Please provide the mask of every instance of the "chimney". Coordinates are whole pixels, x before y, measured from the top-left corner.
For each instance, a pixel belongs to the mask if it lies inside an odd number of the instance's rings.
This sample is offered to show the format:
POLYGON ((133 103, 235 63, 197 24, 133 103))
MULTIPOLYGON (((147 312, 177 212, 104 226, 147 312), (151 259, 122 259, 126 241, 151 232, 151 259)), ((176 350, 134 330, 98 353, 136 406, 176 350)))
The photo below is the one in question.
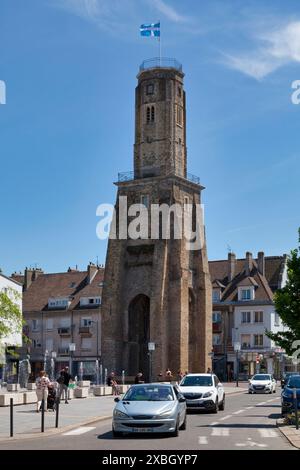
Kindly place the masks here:
POLYGON ((236 256, 235 254, 230 252, 229 254, 228 252, 228 278, 229 282, 231 282, 235 275, 236 261, 236 256))
POLYGON ((90 284, 91 284, 94 278, 97 273, 98 269, 96 265, 90 262, 87 268, 88 273, 87 278, 87 283, 90 284))
POLYGON ((246 275, 249 276, 250 276, 253 266, 253 264, 252 253, 248 252, 246 252, 245 269, 246 275))
POLYGON ((43 270, 39 268, 29 268, 29 270, 26 266, 24 274, 24 289, 25 291, 29 288, 32 283, 33 282, 37 279, 40 274, 44 274, 43 270))
POLYGON ((265 276, 265 259, 264 252, 260 251, 259 253, 258 251, 258 256, 257 260, 258 268, 259 273, 265 276))

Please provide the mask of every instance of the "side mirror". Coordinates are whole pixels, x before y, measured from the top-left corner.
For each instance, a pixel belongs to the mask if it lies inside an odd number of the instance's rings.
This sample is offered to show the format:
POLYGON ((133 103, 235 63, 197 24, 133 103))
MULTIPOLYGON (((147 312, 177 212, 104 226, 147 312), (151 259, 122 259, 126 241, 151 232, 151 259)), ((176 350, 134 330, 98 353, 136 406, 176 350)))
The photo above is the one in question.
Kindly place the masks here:
POLYGON ((184 396, 183 395, 179 395, 178 397, 178 401, 181 403, 187 402, 186 401, 186 400, 184 396))
POLYGON ((115 399, 114 397, 114 402, 119 402, 120 400, 119 396, 118 398, 117 396, 115 399))

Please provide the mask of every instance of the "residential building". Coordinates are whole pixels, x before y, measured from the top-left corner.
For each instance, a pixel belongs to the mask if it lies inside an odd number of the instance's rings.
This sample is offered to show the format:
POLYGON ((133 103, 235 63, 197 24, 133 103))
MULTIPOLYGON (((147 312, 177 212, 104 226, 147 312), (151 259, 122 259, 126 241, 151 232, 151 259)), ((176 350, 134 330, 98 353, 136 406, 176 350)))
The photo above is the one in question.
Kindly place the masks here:
MULTIPOLYGON (((18 371, 18 357, 14 354, 17 347, 22 346, 22 330, 17 329, 6 336, 0 338, 0 380, 8 380, 16 376, 18 371)), ((22 285, 18 282, 6 276, 0 271, 0 292, 4 292, 7 296, 11 298, 22 312, 22 285)))
POLYGON ((213 290, 213 332, 214 370, 223 380, 235 377, 238 369, 240 377, 249 377, 257 371, 263 371, 280 375, 280 371, 284 357, 284 351, 277 347, 266 335, 266 330, 275 332, 285 329, 274 307, 274 292, 285 285, 287 279, 286 256, 265 256, 263 252, 259 252, 257 259, 253 258, 251 253, 247 252, 245 259, 236 259, 235 254, 229 252, 227 260, 210 261, 209 265, 213 290), (240 352, 238 356, 234 349, 235 343, 240 345, 240 352))
POLYGON ((55 375, 63 367, 71 364, 73 375, 77 375, 82 371, 84 377, 94 379, 96 361, 101 361, 101 302, 103 282, 103 268, 90 263, 85 272, 69 268, 68 272, 47 274, 39 269, 26 269, 24 275, 23 313, 25 322, 24 333, 29 337, 31 344, 23 347, 30 356, 33 376, 36 376, 39 370, 46 368, 48 374, 51 369, 51 364, 55 365, 55 375), (70 344, 74 345, 75 351, 70 351, 70 344))

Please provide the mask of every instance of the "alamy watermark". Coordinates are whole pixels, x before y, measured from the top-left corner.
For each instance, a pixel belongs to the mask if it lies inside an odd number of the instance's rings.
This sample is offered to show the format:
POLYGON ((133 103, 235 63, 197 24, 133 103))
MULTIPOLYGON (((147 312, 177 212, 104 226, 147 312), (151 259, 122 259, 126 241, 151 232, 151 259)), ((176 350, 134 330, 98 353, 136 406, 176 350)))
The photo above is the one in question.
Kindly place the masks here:
POLYGON ((97 225, 96 232, 98 238, 102 240, 107 239, 130 239, 134 240, 141 239, 145 240, 172 239, 185 241, 185 246, 187 250, 200 250, 203 246, 205 241, 204 234, 204 209, 202 204, 192 204, 188 203, 184 204, 175 203, 169 206, 168 204, 151 204, 148 206, 144 204, 132 204, 128 206, 127 196, 120 196, 118 202, 115 207, 111 204, 101 204, 97 207, 96 214, 101 218, 97 225))
POLYGON ((295 90, 292 94, 291 96, 291 100, 293 104, 297 105, 300 104, 300 80, 296 80, 292 82, 291 87, 291 88, 295 90))
POLYGON ((0 80, 0 105, 5 105, 6 103, 6 85, 4 81, 2 80, 0 80))
POLYGON ((299 359, 300 353, 300 340, 294 340, 292 344, 292 349, 296 349, 295 350, 292 355, 292 360, 293 364, 298 365, 300 362, 300 357, 299 359))

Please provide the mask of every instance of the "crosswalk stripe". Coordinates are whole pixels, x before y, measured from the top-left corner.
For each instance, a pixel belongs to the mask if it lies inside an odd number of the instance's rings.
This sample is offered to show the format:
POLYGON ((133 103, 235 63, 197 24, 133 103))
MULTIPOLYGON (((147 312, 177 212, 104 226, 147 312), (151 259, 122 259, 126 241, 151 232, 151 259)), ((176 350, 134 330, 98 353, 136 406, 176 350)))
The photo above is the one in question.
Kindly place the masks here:
POLYGON ((276 431, 272 429, 259 429, 259 431, 261 435, 263 438, 267 438, 278 437, 278 435, 276 431))
POLYGON ((68 432, 61 434, 65 436, 80 435, 86 433, 94 429, 96 429, 96 427, 79 427, 79 428, 72 430, 68 432))
POLYGON ((212 422, 214 423, 210 423, 209 426, 214 426, 218 424, 218 422, 212 422))
POLYGON ((260 403, 259 403, 255 406, 261 406, 266 404, 266 402, 262 402, 260 403))
POLYGON ((250 406, 245 408, 248 410, 255 408, 253 407, 255 406, 250 406))
POLYGON ((240 410, 235 412, 232 414, 236 415, 241 413, 245 410, 240 410))
POLYGON ((199 436, 199 444, 202 445, 207 445, 208 443, 207 437, 205 436, 199 436))
POLYGON ((229 429, 227 428, 214 428, 212 431, 211 436, 229 436, 229 429))

